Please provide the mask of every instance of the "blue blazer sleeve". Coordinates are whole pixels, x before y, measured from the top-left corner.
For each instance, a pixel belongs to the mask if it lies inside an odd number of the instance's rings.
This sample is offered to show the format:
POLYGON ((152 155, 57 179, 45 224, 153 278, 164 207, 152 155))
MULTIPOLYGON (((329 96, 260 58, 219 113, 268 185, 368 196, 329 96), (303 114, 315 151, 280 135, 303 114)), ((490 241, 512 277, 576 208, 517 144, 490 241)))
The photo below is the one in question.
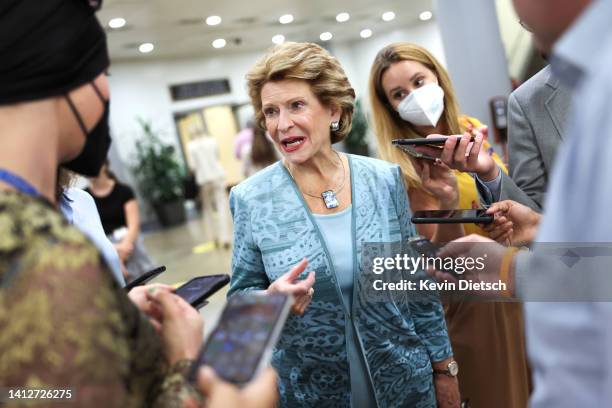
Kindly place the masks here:
POLYGON ((267 289, 270 283, 267 277, 263 263, 261 253, 254 241, 252 232, 250 212, 247 201, 241 196, 240 192, 232 189, 230 193, 230 209, 232 214, 234 229, 234 246, 232 260, 232 275, 228 297, 237 292, 251 290, 263 290, 267 289))
MULTIPOLYGON (((453 355, 445 321, 444 310, 437 296, 429 301, 418 301, 407 299, 404 304, 407 304, 415 326, 415 331, 427 349, 430 357, 431 361, 436 362, 444 360, 453 355)), ((399 167, 397 167, 396 178, 396 207, 398 215, 402 237, 402 241, 406 241, 407 239, 416 235, 414 224, 410 221, 411 213, 407 197, 407 193, 399 167)))

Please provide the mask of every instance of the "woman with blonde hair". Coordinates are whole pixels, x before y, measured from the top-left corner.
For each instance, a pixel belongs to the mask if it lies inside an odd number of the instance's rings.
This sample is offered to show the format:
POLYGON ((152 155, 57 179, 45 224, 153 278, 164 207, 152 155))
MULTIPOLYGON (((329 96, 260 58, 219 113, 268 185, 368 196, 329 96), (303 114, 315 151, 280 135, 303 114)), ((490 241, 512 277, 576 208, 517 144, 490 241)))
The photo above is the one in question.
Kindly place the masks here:
POLYGON ((365 298, 363 277, 367 271, 362 263, 362 243, 401 242, 416 234, 410 220, 409 206, 399 167, 380 160, 338 153, 332 146, 346 137, 351 128, 355 94, 339 62, 318 45, 309 43, 285 43, 272 49, 252 67, 247 76, 249 91, 259 126, 265 127, 284 158, 232 188, 230 200, 234 223, 233 275, 229 294, 250 290, 287 293, 295 297, 292 316, 288 319, 273 355, 273 365, 278 368, 280 400, 283 407, 458 407, 459 395, 455 376, 433 376, 431 371, 455 367, 444 321, 442 306, 437 298, 422 302, 390 300, 377 303, 365 298), (308 263, 311 271, 299 280, 308 263))
MULTIPOLYGON (((425 48, 409 43, 396 43, 385 47, 377 55, 370 72, 369 91, 378 146, 383 159, 399 164, 407 184, 411 210, 473 208, 479 201, 475 178, 481 183, 494 183, 505 168, 486 140, 486 128, 477 119, 462 115, 448 73, 425 48), (421 159, 412 159, 391 144, 392 139, 429 137, 433 135, 459 135, 448 137, 439 159, 433 162, 421 159)), ((446 317, 452 344, 461 370, 459 381, 462 397, 469 399, 472 407, 526 407, 530 388, 524 341, 524 329, 521 305, 514 303, 493 303, 453 302, 446 305, 446 317)), ((451 240, 458 231, 432 224, 417 227, 418 233, 440 242, 451 240)), ((464 224, 465 233, 487 234, 481 228, 473 224, 464 224)))

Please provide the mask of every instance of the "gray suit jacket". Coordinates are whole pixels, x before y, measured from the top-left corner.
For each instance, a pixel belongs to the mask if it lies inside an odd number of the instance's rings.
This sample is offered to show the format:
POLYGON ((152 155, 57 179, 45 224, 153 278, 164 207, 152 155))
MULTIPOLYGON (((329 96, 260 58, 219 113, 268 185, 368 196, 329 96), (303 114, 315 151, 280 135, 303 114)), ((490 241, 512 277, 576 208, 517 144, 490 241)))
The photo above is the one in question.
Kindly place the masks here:
MULTIPOLYGON (((510 95, 508 102, 508 134, 509 176, 502 172, 500 200, 510 199, 524 204, 541 213, 545 194, 557 150, 563 139, 563 128, 571 103, 571 93, 560 85, 558 80, 553 77, 549 65, 527 81, 510 95)), ((485 202, 490 200, 484 195, 485 202)))

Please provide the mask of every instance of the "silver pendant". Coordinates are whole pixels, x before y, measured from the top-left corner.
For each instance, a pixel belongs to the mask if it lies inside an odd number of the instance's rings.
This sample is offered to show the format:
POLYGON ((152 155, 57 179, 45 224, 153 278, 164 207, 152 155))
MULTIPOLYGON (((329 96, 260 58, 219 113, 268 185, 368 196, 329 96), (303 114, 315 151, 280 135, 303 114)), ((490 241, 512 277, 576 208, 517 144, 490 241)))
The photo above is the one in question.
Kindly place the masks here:
POLYGON ((323 191, 321 195, 325 203, 327 209, 331 209, 335 208, 339 206, 339 202, 337 198, 336 193, 332 190, 323 191))

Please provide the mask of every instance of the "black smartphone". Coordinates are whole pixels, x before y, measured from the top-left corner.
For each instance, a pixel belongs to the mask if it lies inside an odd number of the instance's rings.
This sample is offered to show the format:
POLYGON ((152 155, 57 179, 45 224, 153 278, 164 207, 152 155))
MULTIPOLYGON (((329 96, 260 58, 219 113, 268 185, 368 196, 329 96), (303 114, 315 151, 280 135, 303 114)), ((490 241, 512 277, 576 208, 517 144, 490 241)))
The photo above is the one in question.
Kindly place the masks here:
MULTIPOLYGON (((427 258, 438 258, 437 255, 438 250, 445 245, 432 242, 426 238, 421 236, 417 236, 409 240, 410 245, 419 255, 423 255, 427 258)), ((454 269, 445 268, 445 262, 440 262, 439 265, 440 265, 439 269, 440 271, 450 273, 458 277, 461 276, 456 273, 454 269)))
POLYGON ((198 309, 204 306, 206 299, 222 288, 230 282, 230 276, 226 274, 220 274, 216 275, 210 275, 193 278, 175 290, 175 294, 181 297, 189 303, 195 308, 198 309))
POLYGON ((156 268, 141 275, 125 285, 124 288, 127 292, 128 291, 135 287, 140 286, 145 284, 160 274, 166 271, 166 267, 162 265, 162 266, 156 268))
POLYGON ((272 351, 277 342, 288 315, 292 302, 292 297, 282 294, 266 294, 254 292, 244 292, 234 295, 229 299, 216 327, 202 348, 190 371, 189 380, 195 384, 198 368, 203 365, 211 366, 220 378, 237 385, 243 385, 247 383, 269 364, 272 351))
POLYGON ((488 224, 493 222, 494 216, 486 214, 486 209, 456 209, 454 210, 437 210, 415 211, 411 220, 415 224, 434 224, 457 223, 467 223, 488 224))
POLYGON ((400 149, 409 155, 417 159, 429 160, 430 161, 434 161, 438 160, 435 157, 422 153, 418 151, 412 146, 399 143, 393 143, 396 147, 400 149))
MULTIPOLYGON (((392 144, 399 146, 427 146, 439 148, 442 148, 449 136, 439 136, 441 137, 424 138, 402 139, 396 139, 392 140, 392 144)), ((472 136, 470 141, 474 142, 476 137, 472 136)), ((462 135, 458 135, 455 137, 459 137, 462 135)))

